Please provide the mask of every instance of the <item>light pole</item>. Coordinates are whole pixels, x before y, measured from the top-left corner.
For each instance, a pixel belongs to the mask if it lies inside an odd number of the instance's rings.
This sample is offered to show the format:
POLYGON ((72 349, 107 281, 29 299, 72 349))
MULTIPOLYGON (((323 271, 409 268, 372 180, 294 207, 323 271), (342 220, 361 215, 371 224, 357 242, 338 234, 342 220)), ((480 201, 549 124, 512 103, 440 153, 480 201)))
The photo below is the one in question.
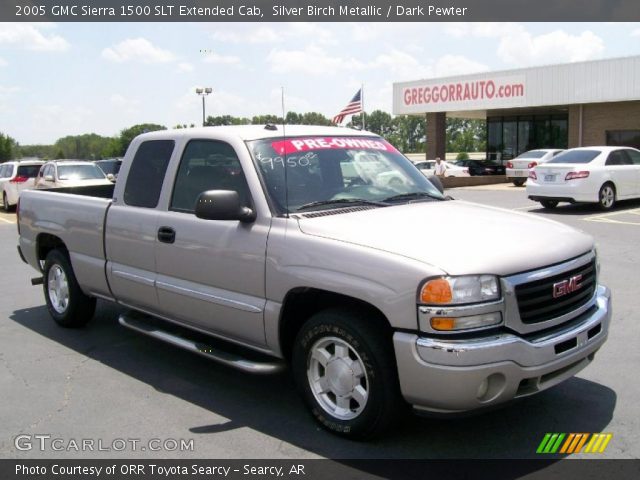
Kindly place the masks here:
POLYGON ((195 89, 196 93, 196 94, 201 96, 202 98, 202 125, 204 128, 205 124, 205 97, 210 94, 212 93, 213 89, 210 87, 199 87, 195 89))

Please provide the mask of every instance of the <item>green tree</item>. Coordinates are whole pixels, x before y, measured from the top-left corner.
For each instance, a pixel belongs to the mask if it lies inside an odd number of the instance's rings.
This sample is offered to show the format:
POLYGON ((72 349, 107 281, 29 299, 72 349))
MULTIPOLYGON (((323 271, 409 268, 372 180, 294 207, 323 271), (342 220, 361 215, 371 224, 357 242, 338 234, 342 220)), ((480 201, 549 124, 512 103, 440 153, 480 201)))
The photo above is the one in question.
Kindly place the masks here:
POLYGON ((477 120, 453 118, 447 118, 446 130, 447 144, 446 148, 448 152, 466 152, 485 151, 486 145, 486 122, 482 120, 477 120))
POLYGON ((18 153, 18 145, 16 141, 11 137, 0 132, 0 162, 2 162, 13 159, 18 153))
POLYGON ((165 126, 157 124, 146 123, 144 124, 139 124, 122 130, 119 137, 119 145, 118 156, 124 156, 129 145, 134 138, 139 135, 143 133, 160 130, 166 130, 165 126))

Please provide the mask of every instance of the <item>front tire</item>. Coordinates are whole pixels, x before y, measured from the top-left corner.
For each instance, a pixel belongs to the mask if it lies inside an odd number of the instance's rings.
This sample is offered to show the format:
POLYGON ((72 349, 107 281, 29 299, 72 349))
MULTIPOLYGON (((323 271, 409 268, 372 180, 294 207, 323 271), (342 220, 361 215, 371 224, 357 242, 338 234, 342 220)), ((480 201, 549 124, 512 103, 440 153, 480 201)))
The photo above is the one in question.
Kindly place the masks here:
POLYGON ((302 327, 295 340, 292 359, 292 368, 295 381, 316 421, 323 427, 333 433, 350 438, 359 439, 371 437, 381 433, 390 425, 403 406, 399 388, 390 330, 375 318, 366 317, 358 312, 332 308, 313 315, 302 327))
POLYGON ((556 208, 559 202, 555 200, 541 200, 540 202, 543 208, 548 209, 552 209, 556 208))
POLYGON ((66 252, 56 249, 48 253, 44 266, 44 276, 43 289, 47 307, 50 314, 59 326, 70 328, 83 327, 94 315, 96 304, 96 299, 88 296, 83 293, 79 286, 66 252))
POLYGON ((600 188, 598 196, 598 201, 599 207, 603 210, 609 210, 613 208, 616 202, 616 193, 614 185, 610 183, 606 183, 600 188))

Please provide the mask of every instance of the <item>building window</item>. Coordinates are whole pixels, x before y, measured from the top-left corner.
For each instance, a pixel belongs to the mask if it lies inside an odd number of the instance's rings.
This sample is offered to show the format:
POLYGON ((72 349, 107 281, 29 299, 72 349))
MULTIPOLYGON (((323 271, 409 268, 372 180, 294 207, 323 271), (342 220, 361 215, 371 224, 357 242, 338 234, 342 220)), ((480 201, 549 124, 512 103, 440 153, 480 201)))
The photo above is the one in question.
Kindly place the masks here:
POLYGON ((610 146, 626 146, 638 149, 640 149, 640 130, 607 130, 606 133, 606 144, 610 146))

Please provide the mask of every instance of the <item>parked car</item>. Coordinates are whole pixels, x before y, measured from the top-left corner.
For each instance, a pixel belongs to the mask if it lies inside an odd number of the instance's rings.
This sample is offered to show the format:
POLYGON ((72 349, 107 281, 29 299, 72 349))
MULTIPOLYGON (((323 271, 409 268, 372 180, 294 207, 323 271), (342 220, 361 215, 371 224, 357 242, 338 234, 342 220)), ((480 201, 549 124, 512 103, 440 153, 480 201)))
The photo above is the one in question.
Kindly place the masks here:
POLYGON ((544 208, 555 208, 559 202, 585 202, 598 203, 603 210, 611 209, 618 200, 640 198, 640 150, 628 147, 610 146, 599 147, 584 147, 567 150, 542 165, 536 166, 530 173, 526 188, 528 197, 532 200, 540 202, 544 208))
POLYGON ((562 149, 537 149, 525 152, 513 159, 507 162, 506 167, 506 175, 508 179, 512 181, 515 186, 523 186, 529 175, 529 170, 540 164, 545 163, 563 151, 562 149))
POLYGON ((491 160, 468 160, 467 166, 470 176, 491 175, 505 175, 505 167, 499 163, 495 161, 491 160))
POLYGON ((117 179, 122 163, 122 159, 118 158, 110 159, 99 160, 94 163, 105 173, 108 179, 115 181, 117 179))
POLYGON ((119 312, 120 325, 244 372, 262 374, 281 371, 288 365, 310 413, 324 429, 349 438, 364 438, 396 425, 395 418, 407 404, 425 412, 456 413, 487 408, 542 391, 568 379, 588 365, 607 338, 611 319, 610 291, 597 279, 597 255, 593 239, 583 232, 545 218, 449 199, 384 139, 372 133, 344 128, 300 125, 280 126, 247 125, 156 131, 136 137, 128 147, 120 180, 106 187, 24 192, 18 208, 19 255, 40 274, 31 284, 42 284, 47 311, 61 327, 82 327, 93 317, 97 297, 129 308, 119 312), (389 172, 403 177, 402 185, 394 187, 377 182, 389 172), (463 255, 471 237, 480 255, 463 255))
POLYGON ((71 160, 56 160, 47 162, 41 167, 35 182, 35 189, 42 189, 98 185, 112 184, 105 174, 94 162, 71 160))
POLYGON ((45 161, 35 160, 18 160, 16 161, 11 161, 0 164, 0 178, 1 196, 4 210, 8 211, 16 205, 22 190, 33 187, 38 173, 45 161))
MULTIPOLYGON (((466 177, 470 176, 469 173, 468 168, 461 166, 455 164, 455 163, 444 161, 445 166, 446 168, 445 177, 466 177)), ((435 174, 435 168, 436 160, 425 160, 423 161, 419 161, 414 163, 417 168, 426 176, 431 176, 435 174)))

